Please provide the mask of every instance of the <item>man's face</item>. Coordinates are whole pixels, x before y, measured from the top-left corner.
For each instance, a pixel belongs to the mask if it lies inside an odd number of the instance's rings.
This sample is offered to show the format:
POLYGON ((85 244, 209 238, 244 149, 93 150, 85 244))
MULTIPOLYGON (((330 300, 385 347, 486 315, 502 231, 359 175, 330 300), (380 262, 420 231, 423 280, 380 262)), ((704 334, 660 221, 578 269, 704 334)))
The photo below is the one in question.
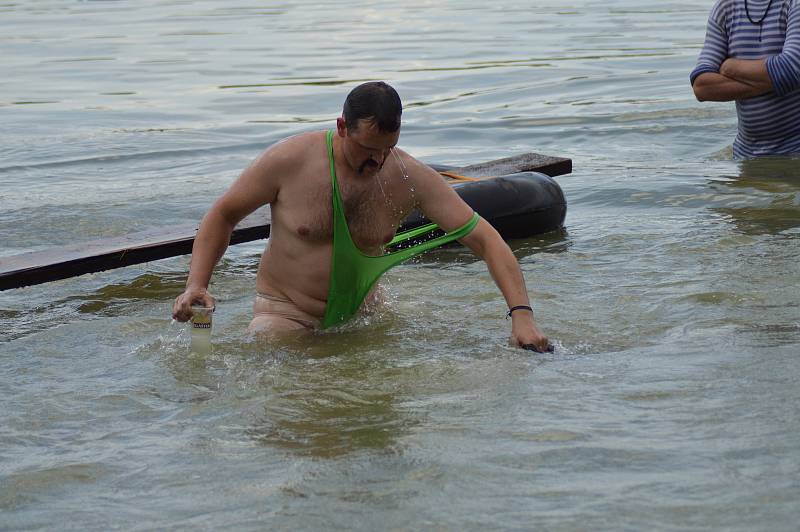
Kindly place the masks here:
POLYGON ((356 170, 359 176, 372 176, 378 173, 383 166, 399 139, 399 130, 391 133, 379 131, 374 122, 363 119, 358 122, 358 127, 353 130, 346 130, 345 154, 352 168, 356 170))

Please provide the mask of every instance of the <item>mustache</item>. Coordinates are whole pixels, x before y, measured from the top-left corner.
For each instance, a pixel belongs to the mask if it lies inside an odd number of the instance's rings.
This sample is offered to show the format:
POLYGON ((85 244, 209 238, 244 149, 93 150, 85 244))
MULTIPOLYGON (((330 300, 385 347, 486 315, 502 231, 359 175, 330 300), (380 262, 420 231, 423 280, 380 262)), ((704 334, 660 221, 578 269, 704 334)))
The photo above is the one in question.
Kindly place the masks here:
POLYGON ((363 173, 367 167, 374 168, 378 168, 376 169, 381 170, 386 161, 385 160, 380 164, 376 161, 371 158, 369 158, 360 165, 358 169, 359 174, 363 173))

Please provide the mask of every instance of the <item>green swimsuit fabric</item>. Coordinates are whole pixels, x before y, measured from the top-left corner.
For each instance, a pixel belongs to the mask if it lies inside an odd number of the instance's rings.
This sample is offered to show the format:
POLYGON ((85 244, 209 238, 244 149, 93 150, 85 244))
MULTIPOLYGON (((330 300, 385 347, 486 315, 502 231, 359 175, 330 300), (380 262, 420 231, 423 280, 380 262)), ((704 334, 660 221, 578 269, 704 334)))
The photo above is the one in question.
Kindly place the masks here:
MULTIPOLYGON (((327 132, 327 147, 332 185, 333 227, 333 246, 330 285, 322 328, 328 328, 339 324, 354 316, 373 286, 383 274, 392 267, 425 252, 468 235, 477 224, 480 218, 477 213, 463 226, 451 232, 413 246, 379 256, 369 256, 361 252, 352 240, 344 213, 343 204, 337 183, 333 151, 333 129, 327 132)), ((428 224, 396 235, 388 247, 412 240, 430 233, 439 227, 435 224, 428 224)))

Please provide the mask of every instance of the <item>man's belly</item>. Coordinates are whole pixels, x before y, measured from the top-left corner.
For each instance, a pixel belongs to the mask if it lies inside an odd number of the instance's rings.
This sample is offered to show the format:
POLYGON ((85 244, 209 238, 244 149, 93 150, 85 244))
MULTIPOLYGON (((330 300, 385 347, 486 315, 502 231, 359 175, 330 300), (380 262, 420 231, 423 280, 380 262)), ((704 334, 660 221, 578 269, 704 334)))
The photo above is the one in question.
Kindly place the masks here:
POLYGON ((314 253, 306 256, 300 260, 296 258, 284 256, 268 248, 262 256, 257 275, 256 284, 256 289, 258 293, 291 301, 299 309, 313 316, 322 317, 325 312, 329 285, 330 265, 330 253, 314 253))

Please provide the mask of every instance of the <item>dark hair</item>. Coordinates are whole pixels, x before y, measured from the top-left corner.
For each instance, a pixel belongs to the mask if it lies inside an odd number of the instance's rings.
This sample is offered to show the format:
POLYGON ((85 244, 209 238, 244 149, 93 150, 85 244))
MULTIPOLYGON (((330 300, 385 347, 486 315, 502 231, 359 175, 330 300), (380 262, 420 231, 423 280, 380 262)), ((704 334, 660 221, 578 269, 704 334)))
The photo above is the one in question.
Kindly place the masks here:
POLYGON ((402 105, 399 95, 391 86, 383 81, 364 83, 356 87, 348 94, 343 107, 343 115, 348 130, 353 131, 357 129, 359 120, 365 119, 374 122, 380 132, 395 132, 400 128, 402 105))

